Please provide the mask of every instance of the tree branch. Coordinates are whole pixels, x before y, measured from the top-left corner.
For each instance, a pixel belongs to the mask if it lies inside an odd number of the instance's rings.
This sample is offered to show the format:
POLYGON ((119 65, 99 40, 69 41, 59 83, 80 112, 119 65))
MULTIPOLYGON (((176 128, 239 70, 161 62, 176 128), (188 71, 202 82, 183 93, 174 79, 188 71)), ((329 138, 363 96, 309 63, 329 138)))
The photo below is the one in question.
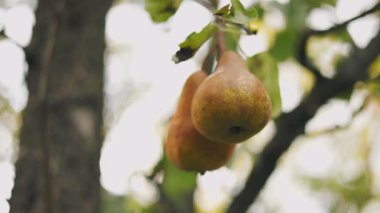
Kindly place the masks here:
POLYGON ((341 23, 337 24, 330 28, 325 30, 312 30, 311 33, 313 35, 323 35, 327 34, 331 32, 337 31, 344 28, 350 23, 356 20, 368 15, 377 11, 378 10, 380 10, 380 2, 376 4, 373 7, 368 10, 367 10, 356 16, 341 23))
POLYGON ((323 35, 341 30, 345 28, 349 23, 372 13, 375 12, 380 9, 380 2, 373 6, 373 7, 350 19, 325 30, 316 30, 306 29, 305 31, 302 35, 299 40, 298 46, 297 53, 295 56, 298 62, 307 68, 312 72, 314 73, 318 80, 324 78, 321 74, 317 67, 315 66, 307 55, 306 50, 307 52, 307 42, 311 36, 316 35, 323 35))
POLYGON ((259 157, 255 166, 251 172, 243 189, 235 198, 228 209, 228 213, 246 212, 252 202, 254 202, 272 172, 275 168, 277 160, 288 148, 294 140, 296 138, 304 133, 304 127, 308 120, 312 118, 320 106, 327 102, 331 98, 344 91, 352 87, 357 81, 361 81, 367 78, 367 70, 371 63, 380 53, 380 32, 376 36, 365 49, 355 49, 349 58, 346 59, 338 68, 338 73, 334 79, 321 79, 308 97, 296 108, 292 112, 283 114, 276 120, 277 132, 273 139, 265 148, 259 157))

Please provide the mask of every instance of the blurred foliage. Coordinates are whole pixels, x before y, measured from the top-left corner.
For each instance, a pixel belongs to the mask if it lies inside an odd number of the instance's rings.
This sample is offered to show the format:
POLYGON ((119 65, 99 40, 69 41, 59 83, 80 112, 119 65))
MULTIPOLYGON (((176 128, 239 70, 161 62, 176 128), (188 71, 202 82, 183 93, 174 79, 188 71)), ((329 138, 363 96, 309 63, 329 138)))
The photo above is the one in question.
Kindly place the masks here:
POLYGON ((293 54, 295 50, 296 42, 298 38, 299 32, 295 29, 285 28, 287 29, 278 33, 275 39, 274 45, 271 50, 271 53, 277 60, 282 61, 293 55, 293 54))
POLYGON ((153 206, 145 207, 143 206, 131 196, 120 196, 111 194, 104 190, 102 192, 102 199, 103 203, 101 212, 108 213, 127 213, 131 212, 146 213, 152 213, 154 212, 154 208, 153 206))
MULTIPOLYGON (((376 200, 380 200, 380 195, 373 190, 374 186, 375 174, 371 165, 371 155, 373 146, 370 141, 369 137, 368 124, 360 131, 359 140, 355 145, 355 149, 347 153, 348 150, 337 147, 336 151, 338 156, 345 156, 339 161, 343 164, 341 168, 345 167, 344 158, 355 158, 355 161, 362 165, 358 171, 348 176, 347 174, 343 173, 338 169, 331 172, 328 177, 320 178, 310 177, 306 176, 302 177, 311 188, 316 192, 322 192, 331 194, 335 199, 330 199, 331 203, 329 204, 330 212, 360 212, 370 201, 376 200)), ((349 134, 349 129, 342 129, 349 134)), ((341 146, 341 143, 336 143, 335 146, 341 146)))
POLYGON ((353 88, 349 88, 349 89, 342 92, 341 92, 335 96, 336 98, 348 101, 348 99, 349 101, 351 97, 354 90, 353 88))
POLYGON ((174 15, 181 4, 183 0, 145 0, 145 7, 146 11, 150 14, 151 18, 154 22, 163 22, 167 21, 170 17, 174 15))
MULTIPOLYGON (((6 129, 12 136, 13 141, 15 142, 19 141, 17 140, 18 138, 20 129, 19 128, 21 124, 20 114, 16 111, 10 103, 8 99, 0 94, 0 124, 1 125, 6 128, 6 129)), ((3 89, 0 84, 0 92, 1 94, 2 89, 3 89)), ((0 153, 5 151, 4 150, 0 150, 0 153)), ((0 160, 1 159, 5 156, 0 156, 0 160)), ((2 142, 1 139, 1 134, 0 137, 0 143, 2 142)))
POLYGON ((276 57, 280 61, 282 61, 293 55, 295 53, 296 43, 298 40, 302 30, 303 30, 305 25, 304 21, 306 17, 308 9, 307 1, 301 0, 291 0, 290 3, 285 5, 281 7, 283 13, 286 19, 286 25, 283 31, 279 32, 276 37, 273 46, 271 50, 272 55, 276 57))
POLYGON ((155 213, 178 212, 184 213, 193 212, 193 196, 196 185, 196 180, 197 174, 194 172, 186 172, 177 168, 168 161, 165 154, 153 170, 151 175, 145 178, 155 184, 160 196, 159 201, 149 206, 144 206, 131 195, 123 196, 113 195, 104 190, 102 193, 103 207, 102 212, 109 213, 127 213, 131 212, 142 213, 155 213), (162 180, 158 180, 160 175, 162 176, 162 180))
POLYGON ((191 209, 193 204, 192 203, 193 195, 196 185, 197 174, 194 172, 187 172, 180 169, 176 167, 167 159, 166 155, 164 155, 163 160, 163 181, 161 186, 163 195, 177 206, 177 209, 191 209))
POLYGON ((334 6, 337 2, 334 0, 323 0, 319 1, 309 0, 290 0, 289 4, 283 5, 278 6, 283 13, 286 19, 286 25, 284 29, 277 34, 275 41, 272 47, 271 52, 280 62, 294 55, 296 46, 302 32, 305 28, 305 21, 308 14, 312 9, 326 5, 334 6))
POLYGON ((261 80, 268 92, 271 99, 272 107, 272 118, 278 117, 281 112, 282 103, 281 98, 279 83, 278 68, 276 60, 268 53, 261 53, 247 59, 248 66, 251 72, 257 76, 261 80))
POLYGON ((369 73, 369 80, 368 80, 364 82, 360 82, 358 85, 358 87, 364 89, 368 91, 369 93, 375 100, 380 101, 380 55, 371 65, 368 71, 369 73))
POLYGON ((339 181, 339 178, 333 177, 329 177, 325 179, 312 178, 308 179, 310 185, 315 191, 327 190, 337 196, 338 198, 332 206, 332 212, 342 212, 336 210, 341 209, 349 203, 355 206, 359 209, 363 208, 368 201, 375 197, 371 192, 372 186, 370 181, 370 177, 367 174, 363 173, 349 182, 343 182, 339 181))
POLYGON ((375 79, 380 77, 380 55, 372 64, 369 69, 369 75, 370 79, 375 79))
POLYGON ((225 33, 226 39, 226 48, 229 49, 227 50, 238 51, 239 47, 240 34, 236 33, 228 32, 225 33))
POLYGON ((380 101, 380 78, 375 78, 377 79, 370 80, 366 82, 363 84, 363 88, 367 90, 370 94, 371 96, 375 98, 379 101, 380 101))
POLYGON ((0 95, 0 115, 6 112, 8 112, 15 113, 13 108, 9 103, 8 101, 4 96, 0 95))

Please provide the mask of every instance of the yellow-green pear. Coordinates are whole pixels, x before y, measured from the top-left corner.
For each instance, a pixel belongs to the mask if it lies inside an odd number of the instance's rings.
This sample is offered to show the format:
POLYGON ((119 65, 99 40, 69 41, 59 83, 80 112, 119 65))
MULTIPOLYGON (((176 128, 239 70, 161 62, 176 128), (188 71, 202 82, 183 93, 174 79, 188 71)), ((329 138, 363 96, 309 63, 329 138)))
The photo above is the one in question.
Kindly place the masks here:
POLYGON ((191 119, 191 105, 194 94, 201 83, 207 76, 203 71, 196 71, 187 80, 184 85, 183 88, 176 111, 171 121, 165 145, 165 149, 168 159, 175 165, 183 170, 192 171, 203 173, 208 170, 214 170, 224 165, 230 158, 235 148, 235 144, 224 144, 213 141, 205 137, 196 130, 191 119))
POLYGON ((236 53, 231 51, 223 51, 214 72, 203 81, 196 92, 192 103, 191 114, 194 125, 200 133, 211 140, 226 143, 238 143, 246 140, 256 134, 264 128, 270 119, 271 111, 271 103, 269 95, 260 80, 250 72, 244 59, 236 53))

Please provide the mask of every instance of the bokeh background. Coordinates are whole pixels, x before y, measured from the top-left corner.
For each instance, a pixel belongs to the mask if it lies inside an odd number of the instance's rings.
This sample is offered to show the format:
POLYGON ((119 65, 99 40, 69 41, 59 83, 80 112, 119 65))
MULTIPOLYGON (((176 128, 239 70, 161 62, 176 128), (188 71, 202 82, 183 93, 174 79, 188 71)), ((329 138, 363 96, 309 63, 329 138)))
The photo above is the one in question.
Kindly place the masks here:
MULTIPOLYGON (((163 180, 159 174, 154 181, 149 176, 162 158, 164 140, 168 122, 174 111, 183 83, 190 74, 199 69, 207 51, 207 44, 191 60, 175 65, 170 58, 178 50, 178 46, 192 31, 198 31, 212 20, 212 14, 198 3, 188 0, 184 1, 178 11, 169 21, 162 24, 153 23, 146 11, 142 1, 116 0, 107 15, 106 29, 107 49, 105 55, 106 67, 105 74, 106 84, 104 89, 106 106, 104 112, 106 134, 100 162, 104 212, 144 212, 158 201, 161 192, 155 183, 163 180)), ((366 89, 358 87, 349 99, 334 98, 322 107, 311 121, 307 123, 305 136, 298 137, 286 154, 282 156, 278 165, 256 202, 250 208, 249 212, 279 212, 284 213, 307 212, 312 213, 335 212, 352 212, 375 213, 380 211, 380 117, 379 96, 373 98, 366 89)), ((6 199, 10 199, 14 176, 14 163, 17 157, 18 134, 21 123, 20 114, 25 106, 28 96, 24 78, 28 68, 25 59, 23 48, 30 43, 37 0, 1 0, 0 5, 0 30, 6 34, 0 38, 0 213, 9 213, 9 206, 6 199)), ((254 165, 257 156, 275 132, 275 125, 271 121, 261 133, 240 145, 228 165, 204 175, 197 175, 194 198, 195 205, 198 212, 222 212, 244 185, 247 176, 254 165)), ((274 1, 262 0, 266 12, 258 35, 243 35, 240 41, 240 52, 245 56, 267 51, 273 45, 276 34, 287 28, 287 16, 278 5, 297 4, 297 1, 281 0, 274 1)), ((309 91, 313 81, 310 73, 293 59, 289 58, 279 63, 279 78, 283 112, 288 112, 295 108, 309 91)), ((337 0, 335 6, 321 4, 305 15, 305 21, 310 28, 319 30, 328 28, 352 17, 376 4, 377 0, 337 0)), ((338 61, 349 54, 352 46, 343 39, 328 36, 321 38, 313 38, 309 45, 310 55, 325 76, 333 76, 338 61)), ((348 24, 348 32, 356 46, 364 48, 378 31, 379 15, 373 14, 348 24)), ((254 1, 246 0, 242 4, 251 5, 254 1)), ((222 6, 229 1, 221 1, 222 6)), ((175 179, 182 175, 173 175, 175 179)), ((380 65, 373 66, 378 70, 380 65)))

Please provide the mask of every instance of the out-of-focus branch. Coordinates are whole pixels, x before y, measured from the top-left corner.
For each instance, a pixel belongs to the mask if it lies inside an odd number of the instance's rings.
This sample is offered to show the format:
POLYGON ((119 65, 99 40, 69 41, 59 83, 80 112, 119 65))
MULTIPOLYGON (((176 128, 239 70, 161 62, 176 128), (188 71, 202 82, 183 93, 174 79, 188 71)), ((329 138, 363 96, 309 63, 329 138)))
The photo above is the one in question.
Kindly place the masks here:
POLYGON ((324 78, 321 74, 317 67, 315 66, 307 55, 307 42, 311 36, 316 35, 323 35, 334 32, 338 31, 345 28, 348 24, 358 19, 380 10, 380 3, 378 3, 369 9, 356 16, 341 23, 337 24, 332 27, 325 30, 316 30, 306 29, 304 33, 301 36, 298 43, 298 48, 295 57, 298 61, 301 64, 307 68, 312 72, 314 73, 317 78, 318 79, 322 79, 324 78))
POLYGON ((325 30, 312 30, 310 33, 313 35, 322 35, 345 28, 348 24, 356 20, 368 15, 377 11, 380 10, 380 2, 376 4, 371 8, 352 18, 345 21, 341 23, 337 24, 330 28, 325 30))
POLYGON ((228 213, 246 212, 249 207, 255 200, 271 174, 275 168, 277 160, 288 148, 295 139, 304 133, 304 128, 307 121, 312 118, 320 106, 327 102, 331 98, 344 91, 352 87, 357 82, 367 79, 367 70, 371 63, 380 53, 380 32, 376 36, 365 49, 359 49, 355 48, 350 57, 343 61, 338 68, 338 73, 334 79, 320 79, 308 97, 297 107, 292 112, 283 114, 276 121, 277 131, 274 137, 271 141, 265 148, 259 157, 254 168, 251 172, 243 189, 235 198, 228 209, 228 213))

